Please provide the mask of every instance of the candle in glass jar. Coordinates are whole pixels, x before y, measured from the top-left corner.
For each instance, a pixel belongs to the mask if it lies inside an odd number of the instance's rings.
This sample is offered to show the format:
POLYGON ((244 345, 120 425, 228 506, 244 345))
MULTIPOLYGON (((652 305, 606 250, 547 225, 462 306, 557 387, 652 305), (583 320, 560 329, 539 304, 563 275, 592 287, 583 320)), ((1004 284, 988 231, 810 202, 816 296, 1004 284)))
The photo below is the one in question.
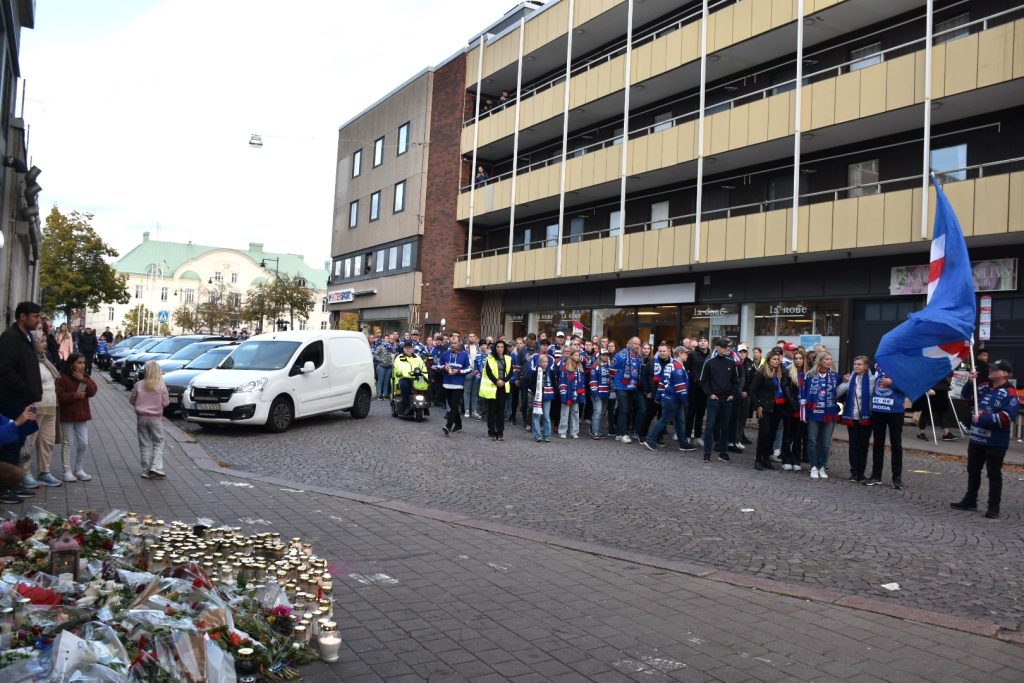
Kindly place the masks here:
POLYGON ((336 623, 328 621, 321 624, 321 631, 319 639, 320 655, 322 660, 328 662, 333 662, 338 661, 341 641, 336 629, 336 623))

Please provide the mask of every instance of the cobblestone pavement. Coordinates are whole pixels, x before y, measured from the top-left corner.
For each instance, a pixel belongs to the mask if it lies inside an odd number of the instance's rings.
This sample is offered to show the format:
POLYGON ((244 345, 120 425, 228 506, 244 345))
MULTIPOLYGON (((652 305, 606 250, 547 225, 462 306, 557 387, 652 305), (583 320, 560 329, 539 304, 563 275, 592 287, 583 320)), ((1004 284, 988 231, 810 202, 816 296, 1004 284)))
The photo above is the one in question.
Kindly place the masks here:
MULTIPOLYGON (((274 529, 286 536, 303 535, 331 560, 337 579, 338 618, 345 644, 340 662, 303 667, 303 679, 311 681, 627 681, 761 681, 790 680, 908 681, 1017 681, 1024 666, 1024 649, 1014 643, 814 601, 806 601, 478 529, 446 523, 337 497, 200 469, 193 463, 206 457, 196 445, 168 439, 166 481, 140 479, 133 416, 118 388, 103 385, 93 404, 89 469, 96 476, 91 482, 41 490, 33 501, 55 512, 116 508, 152 512, 169 519, 208 516, 254 531, 274 529)), ((384 433, 392 423, 377 419, 359 423, 338 419, 336 428, 364 427, 368 433, 384 433)), ((278 445, 277 457, 295 467, 296 458, 278 445)), ((330 420, 308 431, 328 431, 330 420)), ((349 429, 339 444, 358 436, 349 429)))
POLYGON ((443 437, 439 412, 422 424, 391 419, 385 402, 375 401, 372 415, 362 422, 341 414, 296 423, 289 432, 277 436, 238 427, 188 428, 211 454, 234 469, 267 474, 313 485, 392 499, 658 557, 896 601, 905 605, 1015 624, 1024 618, 1024 540, 1021 536, 1022 473, 1009 471, 1004 477, 1003 520, 987 520, 979 513, 956 513, 947 504, 961 497, 967 481, 963 463, 919 456, 905 457, 904 490, 896 491, 889 485, 866 487, 848 482, 847 442, 837 440, 832 449, 830 480, 812 482, 807 473, 757 472, 752 468, 752 447, 729 463, 702 464, 700 453, 682 454, 672 447, 653 454, 640 446, 582 438, 535 445, 522 427, 508 427, 504 444, 489 442, 484 424, 469 419, 464 433, 443 437), (900 591, 887 592, 881 584, 900 583, 900 591))

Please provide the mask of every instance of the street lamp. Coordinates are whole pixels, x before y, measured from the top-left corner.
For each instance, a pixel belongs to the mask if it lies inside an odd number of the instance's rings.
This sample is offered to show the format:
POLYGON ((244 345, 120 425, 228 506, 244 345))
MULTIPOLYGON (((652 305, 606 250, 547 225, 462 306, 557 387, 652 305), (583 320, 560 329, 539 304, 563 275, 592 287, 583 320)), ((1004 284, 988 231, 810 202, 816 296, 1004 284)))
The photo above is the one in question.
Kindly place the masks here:
POLYGON ((267 265, 266 265, 268 261, 275 261, 275 266, 274 270, 275 272, 275 276, 279 277, 279 257, 266 257, 260 260, 259 266, 263 269, 267 269, 267 265))

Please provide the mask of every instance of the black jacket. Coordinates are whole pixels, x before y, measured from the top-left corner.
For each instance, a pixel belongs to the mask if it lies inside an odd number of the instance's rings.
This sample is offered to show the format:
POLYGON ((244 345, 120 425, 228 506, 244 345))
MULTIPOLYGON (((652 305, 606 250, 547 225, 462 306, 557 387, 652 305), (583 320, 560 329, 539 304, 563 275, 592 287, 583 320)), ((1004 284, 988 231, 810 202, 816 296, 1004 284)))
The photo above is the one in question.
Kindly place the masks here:
POLYGON ((4 404, 19 404, 23 408, 42 399, 42 386, 37 353, 30 338, 22 333, 16 322, 0 336, 0 395, 4 404))
POLYGON ((79 351, 83 354, 95 354, 98 347, 98 339, 95 333, 83 333, 80 338, 79 343, 79 351))
POLYGON ((653 399, 656 392, 658 383, 655 379, 654 374, 654 359, 650 358, 642 362, 638 386, 645 399, 649 393, 652 399, 653 399))
POLYGON ((707 397, 714 395, 723 401, 729 396, 738 397, 740 389, 739 376, 736 363, 731 356, 725 355, 715 357, 705 362, 700 377, 700 384, 707 397))
POLYGON ((752 362, 749 358, 743 360, 741 364, 738 367, 740 378, 741 391, 749 392, 757 371, 752 362))
POLYGON ((705 364, 710 356, 710 350, 706 352, 702 351, 697 347, 688 356, 685 366, 691 381, 691 391, 695 388, 702 389, 700 381, 705 364))
MULTIPOLYGON (((754 408, 761 408, 770 413, 775 405, 776 394, 774 382, 769 378, 765 376, 763 372, 757 371, 753 376, 749 391, 751 400, 754 408)), ((783 395, 786 400, 786 408, 794 411, 799 404, 796 388, 793 384, 788 372, 782 372, 781 385, 783 395)))

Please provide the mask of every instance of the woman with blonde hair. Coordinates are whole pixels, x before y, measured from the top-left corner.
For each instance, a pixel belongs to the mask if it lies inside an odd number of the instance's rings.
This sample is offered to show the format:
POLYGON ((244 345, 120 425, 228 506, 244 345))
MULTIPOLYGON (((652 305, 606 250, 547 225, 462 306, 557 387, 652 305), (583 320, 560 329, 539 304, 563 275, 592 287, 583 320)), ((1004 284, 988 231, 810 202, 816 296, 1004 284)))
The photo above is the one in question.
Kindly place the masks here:
POLYGON ((73 337, 66 323, 62 323, 59 328, 55 336, 55 340, 58 346, 58 357, 61 362, 66 362, 74 350, 73 337))
MULTIPOLYGON (((759 427, 755 464, 757 470, 774 469, 770 457, 774 440, 780 425, 797 403, 797 392, 789 376, 782 368, 782 355, 773 351, 768 354, 761 369, 756 371, 751 383, 750 395, 755 406, 759 427)), ((788 461, 784 469, 793 470, 788 461)))
POLYGON ((830 353, 822 352, 817 354, 812 368, 807 372, 801 394, 801 419, 805 422, 807 430, 807 449, 811 462, 811 479, 828 479, 827 468, 829 451, 833 429, 839 417, 837 392, 840 380, 833 368, 833 359, 830 353))
POLYGON ((137 419, 137 433, 143 470, 142 479, 166 478, 163 468, 163 456, 164 440, 162 426, 162 417, 164 409, 168 407, 170 402, 167 388, 164 382, 161 367, 154 359, 144 363, 144 381, 135 383, 129 401, 135 408, 137 419))
MULTIPOLYGON (((807 432, 806 425, 801 419, 799 405, 795 405, 791 413, 783 418, 783 441, 782 454, 783 470, 790 471, 801 471, 803 462, 807 462, 807 432)), ((802 351, 798 350, 794 353, 788 372, 790 380, 794 388, 795 396, 798 400, 803 388, 807 367, 805 356, 802 351)))

